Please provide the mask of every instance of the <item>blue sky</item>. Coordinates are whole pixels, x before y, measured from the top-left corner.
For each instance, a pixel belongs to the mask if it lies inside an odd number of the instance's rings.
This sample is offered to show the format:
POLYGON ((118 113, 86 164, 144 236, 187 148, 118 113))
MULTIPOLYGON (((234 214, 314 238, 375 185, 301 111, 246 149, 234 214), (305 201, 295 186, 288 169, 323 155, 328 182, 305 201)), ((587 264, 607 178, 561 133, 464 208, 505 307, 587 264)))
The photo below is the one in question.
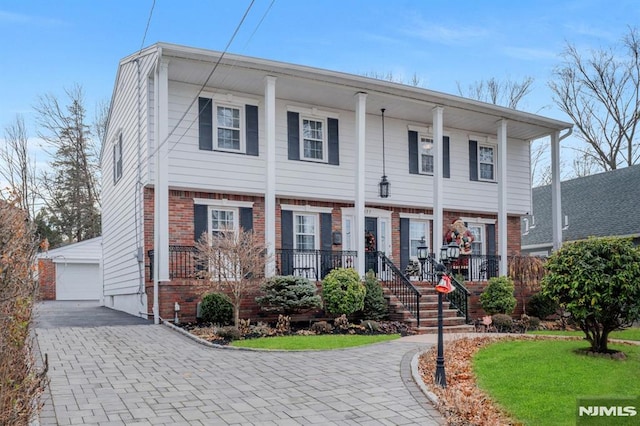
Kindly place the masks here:
MULTIPOLYGON (((630 25, 640 22, 640 2, 633 0, 518 1, 362 0, 274 0, 256 0, 229 52, 353 73, 391 73, 398 78, 409 79, 415 72, 428 89, 457 94, 457 82, 465 87, 477 80, 492 78, 519 80, 526 76, 534 77, 534 90, 521 105, 521 109, 564 120, 568 120, 553 103, 547 84, 554 66, 559 65, 559 55, 568 40, 583 50, 609 46, 617 42, 630 25)), ((63 90, 77 84, 83 85, 88 115, 93 114, 98 101, 110 99, 119 60, 140 49, 153 0, 0 0, 0 38, 3 48, 0 63, 0 138, 17 113, 23 114, 31 135, 35 134, 33 107, 38 96, 48 92, 63 97, 63 90)), ((156 0, 144 46, 162 41, 222 51, 251 0, 156 0)))

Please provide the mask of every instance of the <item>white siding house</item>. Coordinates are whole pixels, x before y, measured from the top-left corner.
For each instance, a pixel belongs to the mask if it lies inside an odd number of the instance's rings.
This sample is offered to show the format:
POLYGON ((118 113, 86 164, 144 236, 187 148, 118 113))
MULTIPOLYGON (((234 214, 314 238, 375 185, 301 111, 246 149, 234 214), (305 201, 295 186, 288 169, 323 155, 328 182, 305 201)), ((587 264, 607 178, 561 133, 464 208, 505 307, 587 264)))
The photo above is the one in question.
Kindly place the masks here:
MULTIPOLYGON (((196 298, 175 268, 178 254, 204 231, 210 232, 222 216, 233 226, 258 231, 276 256, 267 273, 288 273, 298 264, 289 264, 283 253, 308 250, 353 252, 354 265, 362 275, 366 268, 365 230, 374 232, 377 248, 402 269, 409 260, 417 231, 431 250, 436 252, 451 221, 461 216, 479 235, 478 256, 496 256, 504 274, 507 254, 519 250, 519 218, 531 211, 529 146, 532 140, 550 136, 553 144, 559 144, 560 132, 572 126, 568 123, 425 89, 343 73, 229 54, 175 45, 159 43, 121 60, 112 99, 106 142, 102 148, 104 269, 105 305, 139 315, 172 316, 173 302, 195 307, 196 298), (384 170, 390 182, 390 197, 380 198, 378 185, 384 170)), ((319 269, 319 264, 304 269, 319 269)))

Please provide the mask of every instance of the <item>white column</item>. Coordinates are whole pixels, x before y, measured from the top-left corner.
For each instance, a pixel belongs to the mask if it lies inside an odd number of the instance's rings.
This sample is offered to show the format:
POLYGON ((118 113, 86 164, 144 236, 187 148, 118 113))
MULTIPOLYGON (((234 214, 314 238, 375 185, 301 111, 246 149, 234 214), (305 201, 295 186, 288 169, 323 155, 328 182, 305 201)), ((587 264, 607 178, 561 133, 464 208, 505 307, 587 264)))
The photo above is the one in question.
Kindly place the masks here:
POLYGON ((444 226, 443 221, 443 149, 442 145, 443 135, 443 107, 437 106, 432 109, 433 137, 434 172, 433 185, 433 244, 431 248, 432 251, 437 257, 443 242, 443 230, 444 226))
POLYGON ((357 252, 358 266, 357 271, 362 277, 365 273, 365 237, 364 233, 365 219, 365 152, 366 130, 366 103, 367 93, 360 92, 355 95, 356 99, 355 116, 356 155, 355 180, 356 184, 355 193, 355 233, 357 252))
POLYGON ((562 217, 561 194, 560 171, 560 132, 555 132, 551 134, 551 159, 552 181, 551 187, 552 191, 552 198, 551 202, 552 214, 552 235, 553 249, 554 251, 558 249, 562 246, 562 217))
POLYGON ((154 304, 153 308, 155 324, 159 324, 160 315, 159 310, 159 282, 169 281, 169 230, 168 179, 168 61, 161 60, 157 71, 156 86, 156 131, 154 167, 154 297, 154 304))
POLYGON ((498 163, 497 161, 498 182, 498 252, 500 256, 499 267, 499 272, 500 276, 506 276, 508 273, 508 241, 507 234, 508 230, 507 221, 507 121, 503 119, 499 122, 497 135, 498 143, 498 163))
POLYGON ((265 271, 266 277, 271 277, 275 275, 276 214, 276 150, 275 97, 276 77, 268 76, 265 79, 265 119, 266 151, 266 175, 265 198, 265 242, 267 246, 268 260, 265 271))

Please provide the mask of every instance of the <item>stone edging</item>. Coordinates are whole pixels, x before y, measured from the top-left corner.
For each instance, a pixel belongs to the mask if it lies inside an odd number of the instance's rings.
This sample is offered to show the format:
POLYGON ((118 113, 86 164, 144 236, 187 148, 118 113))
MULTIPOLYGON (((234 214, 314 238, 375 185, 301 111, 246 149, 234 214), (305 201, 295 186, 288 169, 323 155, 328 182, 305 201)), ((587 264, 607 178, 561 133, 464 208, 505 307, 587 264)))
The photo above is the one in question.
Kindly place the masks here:
POLYGON ((432 392, 428 388, 424 382, 418 368, 420 356, 425 353, 431 349, 427 349, 416 352, 412 358, 411 363, 411 373, 414 381, 423 393, 435 407, 438 405, 439 401, 438 397, 432 392))

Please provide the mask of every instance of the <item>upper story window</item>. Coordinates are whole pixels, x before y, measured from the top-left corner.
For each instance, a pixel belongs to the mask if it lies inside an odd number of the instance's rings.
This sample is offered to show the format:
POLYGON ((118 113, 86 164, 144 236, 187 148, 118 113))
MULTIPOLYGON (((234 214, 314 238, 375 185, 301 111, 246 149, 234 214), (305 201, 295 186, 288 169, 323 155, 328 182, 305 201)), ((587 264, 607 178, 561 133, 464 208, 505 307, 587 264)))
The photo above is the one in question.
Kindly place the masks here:
POLYGON ((241 112, 240 108, 228 106, 222 106, 218 105, 217 108, 216 120, 217 132, 217 149, 241 151, 241 112))
POLYGON ((496 157, 497 147, 494 145, 486 143, 480 143, 475 140, 469 140, 469 174, 470 180, 475 181, 496 182, 496 157))
POLYGON ((303 155, 302 154, 303 159, 317 161, 325 161, 326 142, 324 121, 305 118, 302 119, 301 134, 301 138, 302 144, 301 148, 303 155))
MULTIPOLYGON (((420 128, 415 126, 409 126, 408 137, 409 171, 410 174, 416 174, 433 175, 435 162, 434 149, 434 141, 433 137, 420 128)), ((450 178, 450 140, 449 136, 443 136, 442 141, 438 149, 442 150, 442 178, 450 178)))
POLYGON ((321 116, 319 110, 316 117, 316 111, 310 110, 303 113, 295 111, 287 111, 287 136, 288 158, 290 160, 308 161, 333 165, 339 165, 339 120, 330 116, 331 112, 321 116))
POLYGON ((420 135, 419 148, 419 154, 420 174, 433 174, 434 172, 433 140, 431 137, 420 135))
POLYGON ((122 133, 120 133, 116 142, 113 147, 113 160, 114 184, 118 182, 122 176, 123 172, 123 161, 122 156, 123 142, 123 138, 122 133))
POLYGON ((482 180, 495 181, 495 150, 493 146, 480 145, 478 153, 479 179, 482 180))
POLYGON ((236 105, 232 103, 220 102, 216 99, 200 97, 198 105, 199 133, 199 150, 235 152, 255 156, 259 156, 258 107, 253 105, 236 105))

